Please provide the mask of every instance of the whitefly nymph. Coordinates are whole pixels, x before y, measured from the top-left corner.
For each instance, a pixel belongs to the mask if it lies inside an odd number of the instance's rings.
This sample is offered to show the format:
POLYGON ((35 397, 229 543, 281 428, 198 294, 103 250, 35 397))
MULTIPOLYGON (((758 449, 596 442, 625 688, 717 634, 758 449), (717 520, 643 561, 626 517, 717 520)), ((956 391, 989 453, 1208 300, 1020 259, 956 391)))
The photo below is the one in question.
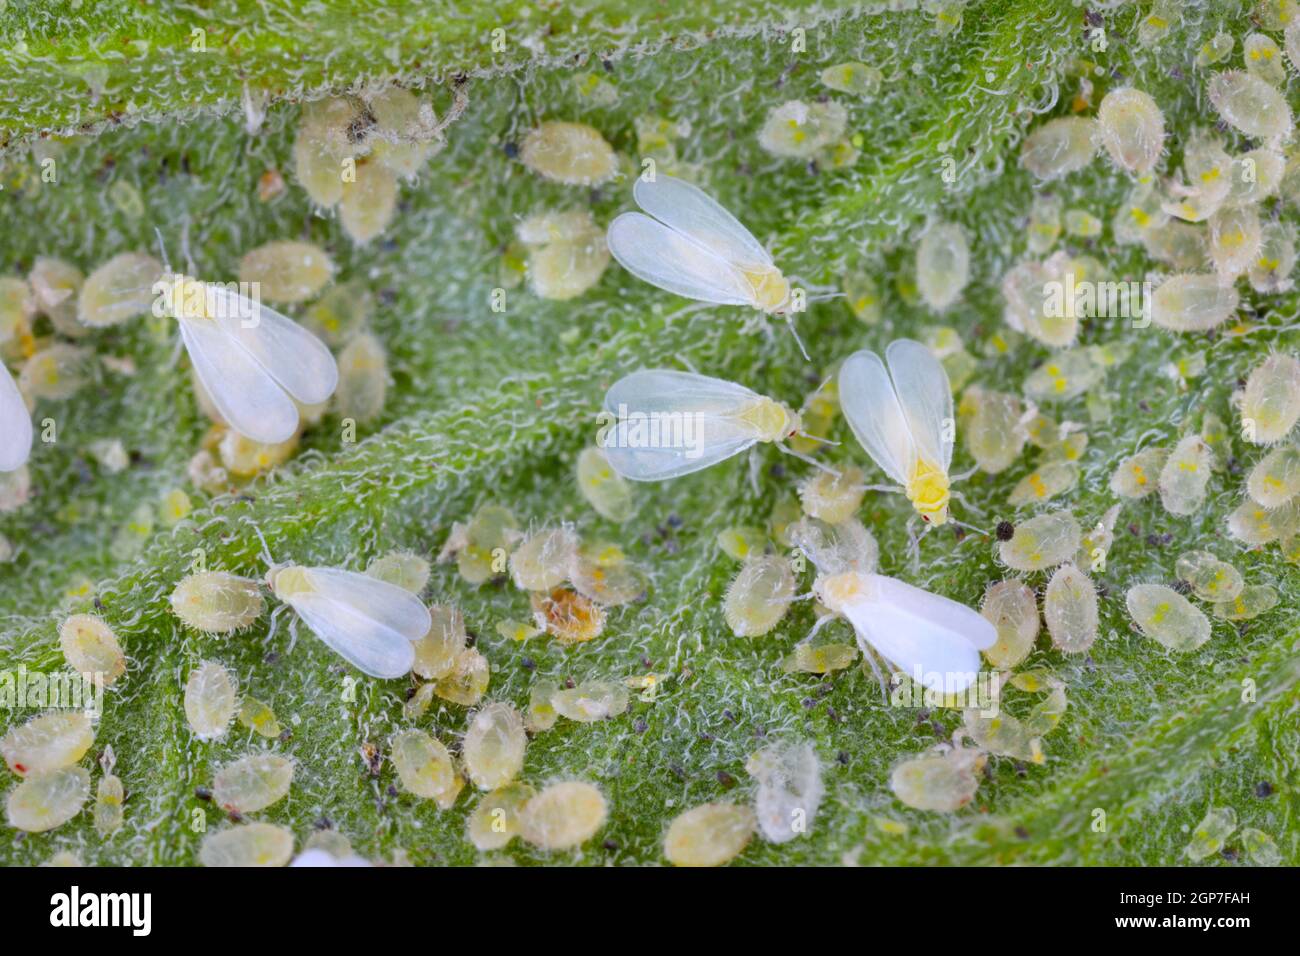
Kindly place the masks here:
POLYGON ((611 467, 624 478, 639 481, 665 480, 696 472, 736 455, 761 442, 774 443, 786 453, 808 460, 782 443, 802 430, 800 415, 788 406, 735 383, 698 374, 671 370, 642 370, 623 377, 608 390, 599 420, 601 425, 597 439, 611 467))
POLYGON ((279 599, 292 608, 315 635, 346 660, 371 677, 386 679, 401 677, 410 671, 415 661, 414 643, 422 639, 431 629, 431 618, 428 610, 419 598, 407 590, 365 574, 336 569, 289 565, 273 567, 267 574, 267 582, 279 599))

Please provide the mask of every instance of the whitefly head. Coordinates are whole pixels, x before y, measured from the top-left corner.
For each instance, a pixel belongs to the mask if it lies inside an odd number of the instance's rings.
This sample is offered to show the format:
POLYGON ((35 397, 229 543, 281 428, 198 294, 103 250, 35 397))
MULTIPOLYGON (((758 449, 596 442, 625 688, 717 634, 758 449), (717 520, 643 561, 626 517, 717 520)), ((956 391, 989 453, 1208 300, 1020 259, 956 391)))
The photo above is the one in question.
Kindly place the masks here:
POLYGON ((765 397, 760 399, 746 415, 759 432, 763 442, 776 442, 785 441, 802 429, 802 423, 799 414, 783 403, 765 397))
POLYGON ((846 607, 869 596, 873 590, 870 576, 858 572, 850 571, 837 574, 819 575, 812 586, 817 600, 835 614, 842 614, 846 607))

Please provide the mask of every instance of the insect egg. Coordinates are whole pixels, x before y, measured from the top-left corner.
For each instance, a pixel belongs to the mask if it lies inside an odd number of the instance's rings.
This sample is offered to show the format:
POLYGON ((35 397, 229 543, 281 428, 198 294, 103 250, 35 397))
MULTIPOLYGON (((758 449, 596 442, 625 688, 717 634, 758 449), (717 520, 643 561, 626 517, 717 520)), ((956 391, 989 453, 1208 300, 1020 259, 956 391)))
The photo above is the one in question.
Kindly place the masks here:
POLYGON ((1044 599, 1044 617, 1055 647, 1069 654, 1081 653, 1089 649, 1096 640, 1098 632, 1098 604, 1096 590, 1088 576, 1069 563, 1058 568, 1049 582, 1044 599))
POLYGON ((205 661, 190 673, 184 693, 184 710, 192 732, 202 740, 211 740, 222 736, 236 713, 238 702, 237 679, 223 664, 212 661, 205 661))
POLYGON ((1292 500, 1300 490, 1300 448, 1291 444, 1284 444, 1272 450, 1254 466, 1247 479, 1247 489, 1252 499, 1265 508, 1276 508, 1292 500))
POLYGON ((205 867, 277 867, 286 865, 293 856, 293 835, 286 827, 259 822, 238 825, 207 835, 200 846, 200 860, 205 867))
POLYGON ((11 770, 20 776, 57 770, 76 764, 94 743, 94 728, 88 716, 80 711, 55 711, 35 717, 8 731, 0 741, 0 753, 11 770))
POLYGON ((1159 473, 1158 486, 1162 503, 1171 514, 1186 515, 1195 513, 1204 503, 1208 483, 1213 469, 1214 459, 1209 447, 1197 433, 1181 439, 1170 454, 1159 473))
POLYGON ((1200 646, 1210 639, 1210 623, 1205 614, 1167 585, 1139 584, 1130 588, 1126 595, 1126 605, 1131 616, 1143 634, 1155 640, 1170 650, 1189 651, 1200 646))
POLYGON ((1130 173, 1145 174, 1153 169, 1162 151, 1165 132, 1163 115, 1155 101, 1148 93, 1129 87, 1111 90, 1103 99, 1098 110, 1097 119, 1102 142, 1116 166, 1130 173))
POLYGON ((683 812, 672 821, 664 838, 664 855, 674 866, 711 867, 725 865, 741 853, 750 841, 757 824, 754 812, 750 808, 730 803, 707 803, 683 812))
POLYGON ((1256 444, 1270 444, 1285 438, 1291 431, 1300 417, 1300 361, 1288 354, 1273 354, 1250 373, 1243 393, 1240 410, 1243 427, 1243 437, 1256 444))
POLYGON ((60 629, 60 645, 68 665, 75 671, 82 674, 99 674, 105 687, 110 686, 126 671, 126 659, 116 635, 102 619, 91 615, 79 614, 67 618, 60 629))
POLYGON ((315 296, 328 283, 335 271, 334 263, 324 251, 313 244, 288 240, 269 242, 246 253, 240 260, 238 273, 240 282, 254 284, 263 300, 278 303, 291 303, 305 301, 315 296))
POLYGON ((214 802, 227 812, 241 815, 264 809, 287 796, 292 782, 295 767, 293 760, 271 753, 259 753, 244 757, 221 768, 215 776, 212 791, 214 802))
POLYGON ((1270 141, 1287 139, 1292 131, 1292 113, 1286 100, 1275 87, 1253 75, 1239 71, 1229 71, 1214 74, 1208 82, 1208 94, 1211 102, 1224 121, 1249 136, 1270 141))
POLYGON ((155 300, 154 285, 163 273, 162 265, 151 257, 138 253, 122 253, 110 259, 90 274, 82 286, 78 299, 78 319, 83 325, 97 328, 117 325, 148 312, 155 300))
POLYGON ((63 825, 79 813, 90 793, 90 774, 82 767, 68 766, 60 769, 31 774, 10 792, 7 801, 7 817, 10 825, 25 832, 44 832, 63 825))
POLYGON ((937 223, 930 226, 923 235, 918 246, 916 260, 917 284, 922 297, 933 310, 942 311, 952 305, 959 297, 969 278, 970 253, 965 233, 960 226, 950 223, 937 223))
POLYGON ((192 573, 181 580, 170 596, 171 609, 187 626, 204 633, 228 634, 250 626, 261 614, 264 608, 264 600, 258 582, 219 571, 192 573))
POLYGON ((746 562, 729 586, 724 602, 724 616, 730 629, 737 636, 754 637, 766 634, 778 625, 785 615, 795 595, 797 586, 790 560, 783 555, 757 555, 746 562))
POLYGON ((585 782, 567 781, 549 785, 526 802, 520 814, 520 834, 526 841, 543 850, 563 850, 579 846, 596 834, 604 824, 608 815, 607 803, 599 789, 585 782))
POLYGON ((1083 168, 1090 163, 1095 154, 1097 125, 1094 120, 1077 117, 1061 117, 1042 124, 1025 139, 1021 148, 1020 164, 1040 180, 1051 180, 1083 168))
POLYGON ((587 124, 547 120, 528 133, 520 145, 519 158, 525 165, 543 178, 564 184, 589 186, 604 182, 613 176, 617 168, 617 159, 612 149, 600 132, 587 124))
POLYGON ((466 772, 476 786, 484 790, 494 790, 504 786, 514 779, 522 767, 527 740, 522 718, 517 710, 509 703, 495 702, 483 706, 472 716, 463 743, 463 758, 466 772))

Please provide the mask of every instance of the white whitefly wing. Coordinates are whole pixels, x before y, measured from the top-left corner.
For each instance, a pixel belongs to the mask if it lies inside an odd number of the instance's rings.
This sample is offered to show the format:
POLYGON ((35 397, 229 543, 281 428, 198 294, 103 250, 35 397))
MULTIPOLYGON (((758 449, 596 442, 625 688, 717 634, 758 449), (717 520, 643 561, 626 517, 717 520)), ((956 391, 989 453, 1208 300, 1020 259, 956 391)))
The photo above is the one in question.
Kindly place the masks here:
POLYGON ((874 352, 863 350, 852 354, 843 362, 838 377, 838 389, 841 407, 852 430, 860 443, 870 456, 894 481, 906 487, 917 460, 917 451, 908 422, 885 364, 874 352))
POLYGON ((886 348, 886 359, 895 390, 912 434, 912 438, 920 454, 933 464, 941 464, 946 472, 951 462, 954 432, 953 401, 949 379, 940 361, 929 348, 913 340, 901 339, 893 342, 886 348))
POLYGON ((753 305, 753 289, 736 267, 701 244, 646 215, 632 212, 617 216, 608 228, 607 243, 611 254, 629 272, 648 283, 687 298, 723 305, 753 305))
POLYGON ((33 437, 30 415, 19 389, 5 366, 0 363, 0 471, 6 472, 15 471, 27 462, 30 453, 33 437))
POLYGON ((297 408, 286 392, 274 379, 237 341, 211 320, 182 318, 178 320, 182 337, 196 372, 221 416, 233 429, 251 440, 271 444, 287 441, 297 429, 299 420, 297 408))
POLYGON ((621 378, 606 392, 605 409, 615 416, 659 416, 662 440, 664 416, 682 416, 667 420, 681 422, 682 430, 678 437, 691 440, 676 447, 631 447, 638 427, 633 419, 622 419, 606 433, 603 448, 612 468, 625 478, 644 481, 665 480, 701 470, 734 455, 755 444, 761 436, 753 424, 738 417, 763 399, 757 393, 736 383, 697 374, 668 370, 642 370, 621 378))
POLYGON ((652 182, 638 176, 633 188, 634 199, 645 212, 677 232, 685 235, 723 259, 735 265, 756 269, 773 266, 772 257, 751 232, 720 204, 696 186, 674 177, 660 174, 652 182))
POLYGON ((386 679, 402 677, 409 672, 414 662, 414 645, 402 634, 365 615, 350 605, 319 592, 300 592, 286 600, 316 636, 346 660, 371 677, 386 679))
POLYGON ((338 382, 337 364, 328 348, 313 334, 277 311, 221 286, 213 284, 207 286, 216 308, 216 321, 225 332, 234 337, 271 376, 293 397, 303 404, 312 405, 323 403, 333 394, 338 382))
POLYGON ((345 604, 384 628, 400 634, 409 642, 420 641, 428 632, 432 623, 429 611, 422 601, 410 591, 366 574, 337 569, 313 567, 305 569, 306 578, 317 592, 328 596, 331 600, 345 604))
POLYGON ((959 693, 971 685, 980 669, 980 650, 991 646, 996 640, 996 628, 980 614, 960 603, 887 576, 871 574, 865 576, 868 582, 864 597, 850 603, 843 610, 861 640, 865 641, 908 677, 915 679, 919 672, 923 686, 949 693, 959 693))

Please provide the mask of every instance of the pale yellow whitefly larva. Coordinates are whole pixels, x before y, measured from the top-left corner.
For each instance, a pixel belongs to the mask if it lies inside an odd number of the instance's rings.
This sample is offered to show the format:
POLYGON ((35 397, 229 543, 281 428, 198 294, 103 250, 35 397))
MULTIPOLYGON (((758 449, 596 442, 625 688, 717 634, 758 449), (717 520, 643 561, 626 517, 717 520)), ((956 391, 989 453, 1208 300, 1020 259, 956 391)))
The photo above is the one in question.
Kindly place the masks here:
POLYGON ((1208 249, 1204 230, 1190 223, 1173 220, 1168 220, 1143 232, 1141 240, 1146 253, 1153 259, 1179 272, 1193 272, 1204 268, 1208 263, 1208 249))
POLYGON ((575 468, 578 487, 584 498, 600 516, 616 523, 621 523, 630 519, 636 510, 631 483, 612 469, 602 449, 589 446, 578 455, 575 468))
POLYGON ((769 113, 758 134, 759 146, 773 155, 784 158, 810 159, 843 137, 848 118, 846 109, 836 101, 810 102, 791 100, 777 105, 769 113))
POLYGON ((368 142, 373 158, 398 175, 409 180, 417 174, 429 158, 442 148, 443 140, 437 117, 431 105, 420 100, 409 90, 394 86, 367 97, 366 104, 375 121, 368 142))
POLYGON ((273 753, 265 752, 246 756, 222 767, 215 775, 212 789, 213 801, 226 812, 240 815, 264 809, 287 796, 294 776, 295 765, 293 760, 273 753))
POLYGON ((836 472, 818 471, 800 484, 798 489, 802 507, 805 514, 832 524, 838 524, 851 518, 860 506, 865 495, 867 487, 863 471, 852 465, 841 465, 836 472))
POLYGON ((334 206, 342 199, 344 164, 364 148, 362 143, 353 141, 348 132, 359 117, 357 105, 352 101, 340 98, 330 98, 304 104, 293 146, 293 154, 296 177, 314 203, 324 207, 334 206))
POLYGON ((480 652, 473 648, 467 648, 457 655, 450 671, 445 675, 434 682, 434 693, 442 699, 467 707, 476 705, 483 697, 490 683, 491 670, 488 661, 480 652))
POLYGON ((1189 515, 1198 511, 1205 501, 1208 484, 1214 465, 1214 456, 1207 443, 1197 433, 1182 438, 1170 453, 1159 473, 1158 488, 1163 506, 1173 515, 1189 515))
POLYGON ((767 633, 777 626, 786 614, 797 590, 797 583, 789 559, 782 555, 764 554, 747 561, 730 584, 724 601, 723 612, 728 625, 736 636, 757 637, 767 633))
POLYGON ((583 723, 590 723, 618 716, 625 712, 629 704, 629 694, 625 685, 615 681, 592 680, 579 683, 575 687, 554 691, 550 697, 550 705, 558 715, 583 723))
POLYGON ((526 802, 520 813, 520 835, 528 842, 541 849, 550 851, 570 849, 579 846, 595 835, 605 823, 608 815, 607 803, 601 791, 591 784, 578 781, 566 781, 550 784, 526 802))
POLYGON ((66 619, 60 629, 60 647, 69 666, 76 672, 91 675, 100 675, 104 686, 110 686, 125 673, 127 662, 120 644, 114 632, 100 617, 79 613, 66 619))
POLYGON ((1063 201, 1059 196, 1041 195, 1035 197, 1031 204, 1027 229, 1028 250, 1037 256, 1048 252, 1056 242, 1061 233, 1061 218, 1063 201))
POLYGON ((402 550, 394 550, 372 560, 366 568, 364 573, 417 595, 422 593, 429 580, 431 570, 429 562, 422 556, 410 551, 402 550))
POLYGON ((363 424, 374 420, 382 413, 386 397, 389 377, 386 352, 378 338, 369 333, 362 333, 355 336, 339 354, 337 362, 339 376, 335 399, 339 415, 363 424))
POLYGON ((1227 526, 1230 534, 1239 541, 1252 546, 1267 544, 1280 539, 1286 539, 1300 532, 1300 498, 1294 498, 1275 509, 1267 509, 1247 497, 1228 517, 1227 526))
POLYGON ((531 170, 546 179, 565 184, 589 186, 604 182, 613 176, 617 168, 617 159, 613 150, 600 132, 587 124, 561 121, 545 121, 525 135, 519 149, 519 159, 531 170))
POLYGON ((412 669, 414 673, 423 678, 435 680, 448 676, 456 666, 458 658, 467 646, 468 636, 461 612, 453 606, 436 604, 429 607, 431 626, 427 634, 415 643, 415 659, 412 669))
POLYGON ((1189 274, 1174 276, 1159 285, 1150 296, 1149 307, 1150 320, 1156 325, 1174 332, 1199 332, 1213 329, 1229 319, 1238 307, 1239 297, 1236 289, 1213 274, 1189 274))
POLYGON ((1120 205, 1112 219, 1112 231, 1116 241, 1122 244, 1144 242, 1150 232, 1165 225, 1169 218, 1162 208, 1162 197, 1151 178, 1143 177, 1132 189, 1120 205))
POLYGON ((1236 831, 1238 823, 1236 811, 1230 807, 1218 808, 1210 807, 1205 816, 1193 831, 1191 841, 1185 849, 1185 853, 1192 861, 1199 861, 1220 852, 1224 847, 1229 837, 1236 831))
POLYGON ((1209 640, 1211 629, 1207 616, 1176 591, 1166 585, 1140 584, 1130 588, 1126 595, 1126 605, 1131 616, 1143 634, 1171 650, 1180 651, 1192 651, 1209 640))
POLYGON ((731 803, 706 803, 686 811, 674 818, 665 834, 663 848, 665 858, 675 866, 700 867, 711 867, 724 865, 741 854, 754 834, 757 822, 754 811, 747 807, 731 803))
POLYGON ((64 767, 60 769, 32 774, 11 791, 7 800, 7 817, 10 825, 25 832, 44 832, 63 825, 78 814, 90 795, 90 774, 82 767, 64 767))
POLYGON ((1276 607, 1280 600, 1277 590, 1269 585, 1250 585, 1243 588, 1239 594, 1230 600, 1213 603, 1212 612, 1217 618, 1230 621, 1239 621, 1250 620, 1276 607))
POLYGON ((1261 866, 1269 867, 1278 866, 1283 859, 1274 839, 1266 833, 1254 828, 1248 827, 1243 829, 1240 834, 1241 844, 1251 862, 1261 866))
POLYGON ((1181 554, 1175 563, 1175 573, 1190 586, 1194 595, 1204 601, 1215 603, 1230 600, 1240 594, 1244 587, 1244 579, 1239 570, 1232 565, 1219 559, 1210 552, 1198 550, 1181 554))
POLYGON ((1044 618, 1054 646, 1066 653, 1074 654, 1086 652, 1097 639, 1099 623, 1098 602, 1096 589, 1089 577, 1071 564, 1063 564, 1053 575, 1046 589, 1044 601, 1044 618))
POLYGON ((1209 219, 1209 252, 1211 261, 1220 277, 1226 281, 1234 279, 1247 271, 1258 258, 1262 242, 1262 229, 1258 213, 1253 205, 1224 206, 1209 219))
POLYGON ((527 740, 523 721, 517 709, 511 704, 499 701, 490 703, 477 710, 471 718, 463 741, 462 754, 465 770, 470 779, 479 789, 492 790, 505 786, 517 776, 523 765, 527 740))
POLYGON ((94 727, 89 717, 80 711, 53 711, 33 718, 9 730, 0 740, 0 753, 11 770, 20 776, 48 772, 71 766, 79 761, 94 743, 94 727))
POLYGON ((71 397, 91 380, 95 364, 95 354, 87 348, 66 343, 54 343, 34 353, 24 364, 17 380, 20 391, 30 400, 44 399, 54 401, 61 401, 71 397))
POLYGON ((281 735, 281 727, 271 707, 265 703, 249 695, 244 696, 237 719, 240 725, 267 739, 275 739, 281 735))
POLYGON ((467 839, 479 850, 484 851, 504 848, 521 830, 521 817, 523 808, 536 793, 534 788, 525 783, 515 782, 484 794, 475 809, 467 819, 466 830, 467 839))
POLYGON ((1026 396, 1037 401, 1067 401, 1081 395, 1101 382, 1105 371, 1095 363, 1084 348, 1062 350, 1046 360, 1025 379, 1024 388, 1026 396))
POLYGON ((1227 71, 1214 74, 1208 82, 1207 89, 1211 103, 1225 122, 1251 137, 1271 141, 1278 141, 1288 139, 1293 127, 1292 112, 1286 100, 1275 87, 1253 75, 1240 71, 1227 71))
POLYGON ((1278 353, 1266 359, 1250 373, 1241 400, 1240 409, 1243 439, 1256 444, 1270 444, 1282 440, 1291 432, 1300 416, 1300 362, 1293 355, 1278 353))
POLYGON ((1247 478, 1247 489, 1252 499, 1266 508, 1276 508, 1292 500, 1300 491, 1300 448, 1292 444, 1283 444, 1273 449, 1253 467, 1247 478))
POLYGON ((117 325, 136 317, 148 314, 156 297, 153 287, 164 271, 162 265, 151 257, 140 253, 128 252, 113 257, 92 272, 82 285, 77 302, 77 320, 83 325, 95 328, 117 325))
POLYGON ((987 761, 986 755, 977 749, 954 749, 939 747, 922 755, 902 761, 893 768, 890 775, 890 787, 897 798, 906 805, 916 809, 947 813, 954 812, 970 803, 979 787, 981 773, 987 761))
POLYGON ((530 288, 539 297, 551 300, 566 301, 582 295, 599 280, 611 258, 603 230, 586 209, 565 212, 538 214, 523 220, 515 230, 519 240, 528 248, 527 273, 530 288))
POLYGON ((1247 72, 1251 75, 1275 87, 1282 86, 1286 79, 1286 72, 1281 52, 1276 42, 1265 34, 1254 32, 1247 35, 1243 41, 1243 63, 1247 72))
POLYGON ((601 606, 581 593, 569 588, 556 588, 549 592, 531 592, 530 599, 536 624, 563 644, 577 644, 593 640, 601 634, 607 619, 606 613, 601 606))
POLYGON ((585 547, 579 550, 570 578, 573 589, 583 596, 603 607, 615 607, 641 600, 646 596, 648 587, 647 577, 640 567, 627 561, 619 551, 617 559, 604 560, 600 554, 585 547))
POLYGON ((1277 222, 1263 225, 1260 248, 1256 258, 1249 267, 1248 276, 1251 287, 1257 292, 1265 294, 1276 294, 1290 290, 1294 284, 1291 276, 1295 268, 1297 255, 1294 227, 1289 223, 1277 222))
POLYGON ((1073 462, 1052 460, 1045 463, 1025 476, 1014 486, 1007 499, 1010 506, 1017 507, 1042 502, 1063 494, 1076 486, 1080 476, 1079 466, 1073 462))
POLYGON ((923 234, 917 248, 915 268, 918 289, 924 301, 934 310, 943 311, 955 303, 969 280, 970 252, 965 232, 958 224, 939 222, 930 225, 923 234))
POLYGON ((782 660, 782 669, 786 674, 797 673, 826 674, 847 668, 857 660, 860 651, 855 645, 839 643, 830 643, 817 645, 801 642, 782 660))
POLYGON ((867 98, 875 95, 879 90, 884 76, 879 68, 860 62, 844 62, 824 69, 819 77, 822 84, 834 90, 867 98))
POLYGON ((979 612, 996 628, 997 638, 995 643, 981 652, 996 669, 1009 670, 1025 659, 1032 650, 1040 628, 1039 610, 1033 590, 1019 580, 1012 579, 991 584, 986 591, 979 612))
POLYGON ((456 771, 450 753, 440 741, 421 730, 411 728, 395 733, 390 741, 390 757, 404 790, 423 798, 437 799, 455 786, 456 771))
POLYGON ((551 680, 539 680, 530 688, 529 701, 525 717, 526 730, 534 734, 551 729, 557 721, 559 715, 552 703, 553 698, 560 688, 551 680))
POLYGON ((1074 238, 1095 238, 1101 234, 1103 227, 1101 220, 1086 209, 1073 208, 1065 212, 1064 222, 1066 233, 1074 238))
POLYGON ((1225 203, 1230 205, 1257 204, 1276 193, 1281 184, 1285 169, 1285 160, 1280 151, 1267 147, 1262 147, 1244 153, 1233 159, 1230 187, 1225 203))
POLYGON ((238 684, 234 675, 223 665, 214 661, 204 661, 189 674, 184 693, 184 708, 191 731, 201 740, 211 740, 224 735, 238 708, 238 684))
POLYGON ((1012 394, 971 386, 965 391, 958 409, 964 443, 980 470, 988 474, 997 474, 1007 469, 1019 458, 1027 438, 1027 431, 1021 424, 1025 409, 1019 398, 1012 394))
POLYGON ((1096 152, 1098 135, 1096 120, 1079 117, 1061 117, 1049 121, 1036 128, 1024 141, 1021 148, 1020 165, 1041 180, 1051 180, 1080 169, 1089 164, 1096 152))
POLYGON ((188 626, 203 633, 228 634, 248 627, 260 616, 264 608, 264 599, 258 582, 221 571, 205 571, 188 575, 179 582, 169 598, 173 612, 188 626))
POLYGON ((1061 510, 1036 516, 1016 525, 1011 539, 999 543, 999 555, 1003 563, 1012 569, 1026 572, 1047 569, 1068 560, 1078 551, 1082 533, 1078 522, 1069 510, 1061 510))
POLYGON ((124 809, 125 791, 121 778, 107 771, 98 782, 96 793, 96 801, 94 809, 94 822, 97 832, 102 836, 107 836, 119 829, 124 821, 124 809))
POLYGON ((543 528, 528 533, 510 555, 509 564, 510 572, 516 586, 523 590, 543 592, 556 588, 567 580, 576 561, 580 542, 577 535, 572 528, 566 525, 553 528, 543 528))
POLYGON ((366 245, 386 230, 393 220, 397 206, 397 175, 383 163, 373 159, 358 160, 352 181, 344 180, 339 208, 339 220, 349 238, 358 246, 366 245))
POLYGON ((1113 493, 1124 498, 1142 498, 1158 489, 1159 476, 1169 455, 1168 449, 1152 446, 1123 459, 1111 476, 1109 487, 1113 493))
POLYGON ((280 240, 266 243, 247 252, 240 260, 238 271, 239 281, 247 283, 256 283, 260 297, 268 302, 291 303, 304 301, 313 297, 322 290, 335 273, 335 265, 326 252, 314 244, 289 240, 280 240))
POLYGON ((58 333, 74 338, 87 334, 87 329, 77 321, 77 300, 85 278, 81 270, 70 263, 54 257, 41 256, 36 258, 28 275, 28 280, 37 310, 47 316, 58 333))
POLYGON ((205 867, 277 867, 286 865, 292 857, 294 842, 292 833, 285 827, 259 822, 236 825, 224 830, 210 833, 204 838, 200 848, 200 860, 205 867))
POLYGON ((1163 115, 1156 102, 1148 93, 1129 87, 1111 90, 1103 99, 1098 109, 1097 120, 1102 143, 1116 166, 1127 172, 1142 175, 1151 171, 1162 153, 1165 131, 1163 115))

